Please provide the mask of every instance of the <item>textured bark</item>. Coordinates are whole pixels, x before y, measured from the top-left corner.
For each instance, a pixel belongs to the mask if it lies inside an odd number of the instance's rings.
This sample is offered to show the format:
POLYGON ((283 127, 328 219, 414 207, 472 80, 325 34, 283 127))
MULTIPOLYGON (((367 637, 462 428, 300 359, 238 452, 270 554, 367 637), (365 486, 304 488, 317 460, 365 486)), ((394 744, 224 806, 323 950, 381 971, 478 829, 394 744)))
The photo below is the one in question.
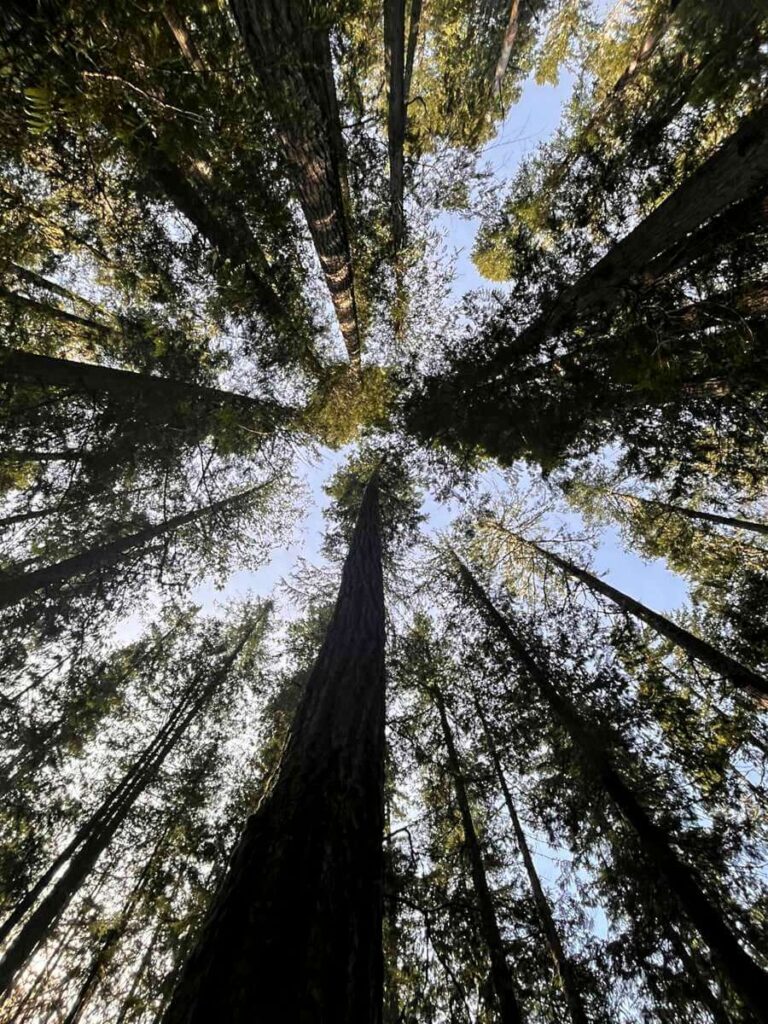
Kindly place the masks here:
POLYGON ((568 575, 583 582, 593 591, 607 598, 624 611, 638 618, 688 654, 692 658, 701 662, 747 693, 761 705, 768 706, 768 681, 754 671, 677 624, 639 602, 587 571, 530 541, 518 538, 552 564, 568 575))
MULTIPOLYGON (((690 234, 731 205, 745 199, 757 191, 763 191, 768 173, 768 108, 763 108, 745 120, 737 131, 700 167, 592 268, 572 285, 565 288, 542 314, 510 342, 518 352, 535 350, 541 343, 569 326, 582 315, 610 307, 619 297, 622 290, 639 279, 653 259, 671 247, 679 244, 690 234)), ((503 362, 503 347, 494 361, 503 362)))
POLYGON ((149 526, 137 532, 89 549, 52 565, 0 581, 0 609, 12 606, 34 593, 79 577, 88 577, 117 565, 132 553, 146 548, 153 539, 171 534, 186 525, 201 520, 227 508, 234 508, 246 502, 260 488, 254 488, 237 495, 214 502, 207 506, 174 516, 160 523, 149 526))
POLYGON ((543 888, 510 792, 492 733, 480 703, 475 696, 474 704, 485 735, 496 775, 503 794, 517 844, 520 850, 543 932, 561 984, 572 1024, 588 1024, 588 1019, 571 963, 566 954, 546 895, 543 888))
POLYGON ((405 43, 405 0, 384 0, 384 29, 385 53, 388 76, 388 137, 390 214, 393 248, 396 255, 402 247, 405 233, 404 216, 404 144, 406 120, 404 51, 405 43))
POLYGON ((558 721, 569 734, 587 769, 601 784, 622 816, 633 830, 649 863, 655 866, 718 964, 724 976, 760 1022, 768 1022, 768 976, 745 951, 717 908, 707 896, 695 871, 680 859, 667 832, 656 824, 613 763, 611 755, 601 735, 583 720, 573 705, 560 691, 493 603, 467 566, 454 554, 459 577, 489 623, 504 639, 514 659, 531 680, 536 683, 558 721))
POLYGON ((519 21, 520 0, 512 0, 509 17, 503 38, 499 57, 495 68, 492 89, 493 95, 500 99, 502 92, 502 85, 517 36, 519 21))
POLYGON ((73 388, 94 395, 108 394, 120 398, 130 397, 145 399, 146 411, 161 420, 168 417, 171 404, 185 403, 195 410, 227 407, 257 415, 259 421, 265 426, 279 421, 286 411, 275 403, 221 390, 143 373, 32 353, 16 349, 0 349, 0 380, 17 380, 49 387, 73 388))
POLYGON ((323 644, 303 694, 276 777, 243 831, 196 948, 186 964, 164 1020, 168 1024, 279 1024, 302 1021, 329 1024, 380 1024, 382 996, 383 785, 384 743, 384 611, 377 487, 372 481, 366 491, 345 565, 335 610, 323 644))
POLYGON ((439 714, 443 736, 447 752, 449 769, 453 780, 468 855, 484 941, 488 950, 491 966, 491 975, 497 999, 501 1024, 519 1024, 522 1020, 512 977, 499 927, 492 895, 488 884, 482 853, 472 817, 470 804, 457 750, 448 719, 443 698, 438 688, 433 688, 432 693, 439 714))
MULTIPOLYGON (((173 750, 193 720, 207 704, 221 684, 252 632, 252 628, 245 630, 217 670, 202 684, 199 673, 157 735, 116 787, 112 790, 66 848, 66 856, 59 855, 43 877, 43 885, 38 882, 33 889, 34 900, 25 899, 24 913, 30 908, 65 863, 65 868, 26 920, 0 961, 0 994, 8 991, 16 975, 25 965, 48 935, 74 896, 87 879, 97 861, 132 810, 137 800, 152 782, 168 754, 173 750)), ((21 917, 17 907, 12 916, 15 924, 21 917)), ((4 930, 9 930, 5 921, 4 930)))
POLYGON ((360 360, 360 341, 353 269, 346 214, 345 157, 327 28, 320 22, 323 8, 303 0, 230 0, 247 50, 259 80, 278 131, 286 161, 322 268, 351 363, 358 368, 360 360))
POLYGON ((200 73, 204 73, 206 69, 203 61, 186 26, 184 19, 173 3, 166 2, 163 7, 163 16, 171 31, 184 57, 193 69, 200 73))
POLYGON ((638 503, 651 508, 657 509, 662 512, 680 516, 695 521, 701 521, 756 533, 763 535, 768 535, 768 524, 743 519, 695 509, 670 503, 655 499, 649 499, 622 492, 615 492, 615 496, 626 501, 638 503))

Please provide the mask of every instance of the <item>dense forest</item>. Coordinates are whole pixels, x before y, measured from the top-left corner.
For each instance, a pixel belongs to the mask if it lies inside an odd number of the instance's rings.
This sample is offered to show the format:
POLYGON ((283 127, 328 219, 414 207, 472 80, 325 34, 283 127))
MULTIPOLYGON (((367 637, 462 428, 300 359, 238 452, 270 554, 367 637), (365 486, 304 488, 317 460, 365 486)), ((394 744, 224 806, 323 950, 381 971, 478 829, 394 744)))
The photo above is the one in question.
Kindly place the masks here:
POLYGON ((768 8, 763 0, 5 0, 0 30, 0 1024, 767 1024, 768 1000, 768 8))

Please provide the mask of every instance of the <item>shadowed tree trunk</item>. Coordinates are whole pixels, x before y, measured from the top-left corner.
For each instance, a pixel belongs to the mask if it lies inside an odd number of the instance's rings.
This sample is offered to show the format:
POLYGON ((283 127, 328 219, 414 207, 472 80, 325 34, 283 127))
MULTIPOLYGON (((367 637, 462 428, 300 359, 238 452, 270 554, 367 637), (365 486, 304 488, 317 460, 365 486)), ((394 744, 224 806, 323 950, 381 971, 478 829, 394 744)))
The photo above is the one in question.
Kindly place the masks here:
POLYGON ((484 941, 488 950, 491 966, 491 975, 497 999, 501 1024, 520 1024, 522 1019, 490 889, 488 883, 482 853, 472 817, 470 804, 457 750, 448 719, 442 694, 437 687, 431 687, 430 691, 438 710, 447 753, 449 770, 453 780, 456 797, 460 812, 484 941))
POLYGON ((622 492, 613 492, 614 496, 625 501, 638 503, 650 508, 656 509, 661 513, 667 513, 684 517, 694 521, 701 521, 723 526, 734 529, 739 529, 764 535, 768 535, 768 524, 737 518, 678 505, 655 499, 650 499, 622 492))
POLYGON ((745 691, 761 705, 768 706, 768 680, 677 624, 615 588, 586 570, 524 538, 514 535, 519 540, 566 574, 584 583, 594 592, 606 597, 623 611, 638 618, 685 652, 693 659, 701 662, 736 686, 745 691))
POLYGON ((377 484, 373 480, 366 489, 344 568, 335 611, 297 711, 275 779, 246 825, 195 950, 189 958, 164 1018, 165 1024, 279 1024, 302 1021, 341 1024, 380 1024, 382 1008, 382 959, 384 720, 384 608, 377 484))
POLYGON ((19 575, 0 580, 0 609, 12 606, 34 593, 79 577, 90 577, 118 564, 131 554, 146 548, 153 539, 166 536, 187 525, 204 519, 226 509, 233 509, 243 504, 262 488, 256 487, 236 495, 170 518, 160 523, 148 526, 134 533, 92 548, 54 564, 19 575))
POLYGON ((566 954, 546 895, 542 885, 511 795, 489 724, 477 697, 473 696, 474 705, 485 735, 495 772, 503 794, 517 844, 521 854, 544 935, 562 986, 572 1024, 589 1024, 572 966, 566 954))
POLYGON ((9 923, 16 924, 31 907, 65 863, 65 868, 26 920, 0 961, 0 993, 8 991, 15 977, 46 938, 72 899, 87 879, 96 863, 132 810, 137 800, 152 782, 165 759, 184 734, 192 721, 212 698, 253 631, 252 623, 244 632, 221 664, 204 683, 198 674, 155 738, 116 788, 111 792, 33 888, 17 906, 2 928, 6 934, 10 931, 9 923))
POLYGON ((411 86, 419 33, 422 5, 422 0, 412 0, 410 10, 407 46, 404 74, 404 99, 406 106, 411 98, 411 86))
POLYGON ((761 1022, 768 1022, 768 976, 745 951, 717 908, 704 891, 697 873, 682 861, 672 844, 668 833, 654 822, 630 785, 626 783, 614 765, 609 751, 601 735, 587 724, 550 678, 548 673, 529 652, 521 639, 498 609, 464 562, 452 553, 459 579, 491 626, 503 637, 513 658, 530 679, 536 683, 557 720, 569 735, 586 768, 601 784, 635 834, 649 863, 655 867, 698 932, 733 989, 761 1022))
POLYGON ((356 369, 360 362, 360 341, 353 269, 347 219, 345 155, 335 88, 328 27, 322 22, 324 7, 304 0, 231 0, 232 8, 253 66, 262 86, 325 278, 350 360, 356 369))
POLYGON ((406 119, 404 50, 405 44, 405 0, 384 0, 384 32, 386 64, 388 75, 388 123, 389 185, 390 210, 393 250, 395 257, 402 247, 404 239, 404 144, 406 119))
POLYGON ((148 415, 161 419, 170 415, 169 404, 183 402, 198 411, 223 407, 255 414, 265 426, 280 420, 285 411, 276 403, 218 389, 133 371, 32 353, 16 349, 0 349, 0 380, 16 380, 48 387, 72 388, 96 396, 106 394, 122 399, 128 396, 142 399, 148 415))
POLYGON ((36 272, 9 261, 6 266, 15 277, 38 288, 46 290, 76 304, 81 305, 102 316, 108 316, 107 312, 97 304, 51 280, 42 276, 36 272))
MULTIPOLYGON (((764 187, 768 169, 768 108, 762 108, 745 120, 736 132, 726 140, 714 154, 575 283, 565 288, 538 318, 508 343, 514 345, 516 353, 535 350, 538 345, 574 322, 579 316, 609 307, 619 297, 621 289, 643 273, 655 257, 681 242, 690 234, 731 205, 745 199, 764 187)), ((506 361, 503 346, 493 361, 502 364, 506 361)))
POLYGON ((12 307, 20 309, 31 310, 46 317, 51 320, 74 325, 90 330, 103 335, 114 335, 121 336, 119 330, 113 325, 107 324, 64 310, 57 306, 18 293, 0 284, 0 296, 12 307))

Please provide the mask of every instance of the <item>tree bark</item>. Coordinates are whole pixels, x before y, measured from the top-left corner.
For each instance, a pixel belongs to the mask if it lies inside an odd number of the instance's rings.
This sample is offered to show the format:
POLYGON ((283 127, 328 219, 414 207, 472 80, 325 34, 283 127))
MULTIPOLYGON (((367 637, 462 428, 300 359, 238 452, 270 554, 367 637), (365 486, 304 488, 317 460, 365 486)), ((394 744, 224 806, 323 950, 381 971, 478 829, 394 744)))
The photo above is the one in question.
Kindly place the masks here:
POLYGON ((163 7, 163 16, 173 35, 181 52, 186 60, 195 71, 203 74, 206 70, 205 65, 195 45, 182 16, 175 6, 166 0, 163 7))
POLYGON ((152 539, 170 534, 184 526, 203 519, 227 508, 234 508, 244 503, 261 488, 256 487, 237 495, 214 502, 209 505, 180 514, 160 523, 145 527, 137 532, 89 549, 52 565, 0 581, 0 609, 12 606, 34 593, 82 576, 88 577, 119 564, 131 553, 145 548, 152 539))
POLYGON ((511 795, 499 757, 495 741, 479 700, 474 696, 473 701, 485 735, 495 772, 503 794, 517 844, 521 854, 544 935, 562 986, 572 1024, 588 1024, 588 1020, 571 963, 566 954, 548 901, 542 885, 511 795))
MULTIPOLYGON (((539 317, 507 344, 512 345, 517 353, 535 350, 541 343, 572 324, 579 317, 608 307, 619 297, 621 290, 639 278, 654 258, 679 243, 713 217, 759 190, 763 191, 768 169, 768 107, 764 107, 745 120, 736 132, 725 141, 718 150, 636 227, 572 285, 565 288, 539 317)), ((504 364, 505 344, 492 361, 504 364)))
POLYGON ((196 947, 184 968, 164 1020, 166 1024, 282 1024, 287 1021, 327 1022, 335 1024, 380 1024, 382 1008, 382 949, 384 725, 384 608, 377 484, 374 479, 366 489, 344 569, 334 614, 300 702, 276 777, 244 830, 196 947))
POLYGON ((495 68, 492 89, 492 94, 500 100, 502 93, 502 85, 516 39, 519 25, 519 18, 520 0, 512 0, 508 21, 502 41, 501 51, 495 68))
POLYGON ((265 426, 279 422, 287 411, 275 403, 214 388, 133 371, 38 354, 15 349, 0 348, 0 380, 18 380, 47 387, 73 388, 89 394, 98 395, 108 394, 118 398, 132 397, 145 400, 146 412, 159 419, 168 418, 170 404, 184 403, 195 409, 231 408, 257 414, 258 422, 265 426))
POLYGON ((543 548, 533 542, 517 537, 525 544, 563 572, 584 583, 594 592, 606 597, 625 612, 638 618, 688 654, 693 659, 700 661, 738 687, 746 692, 761 705, 768 706, 768 681, 754 671, 677 624, 615 588, 586 570, 582 569, 558 555, 543 548))
POLYGON ((743 519, 695 509, 666 502, 656 499, 650 499, 623 492, 613 492, 615 497, 632 502, 637 502, 648 507, 655 508, 662 512, 678 515, 696 521, 701 521, 723 526, 733 529, 739 529, 764 535, 768 535, 768 524, 743 519))
POLYGON ((6 265, 13 275, 25 282, 41 289, 47 290, 69 301, 83 306, 100 315, 108 315, 105 310, 95 303, 44 277, 36 272, 9 261, 6 265))
POLYGON ((648 861, 657 868, 681 907, 699 933, 730 984, 760 1022, 768 1022, 768 976, 744 950, 717 908, 708 898, 695 871, 682 861, 675 850, 666 831, 655 823, 614 765, 602 736, 582 719, 571 702, 565 697, 532 655, 465 564, 453 554, 459 577, 489 623, 505 640, 515 661, 538 687, 559 722, 570 736, 586 767, 602 785, 625 820, 633 830, 648 861))
POLYGON ((522 1018, 487 878, 482 853, 473 820, 467 791, 454 739, 448 719, 442 694, 437 687, 433 687, 431 692, 439 713, 443 736, 447 752, 449 769, 451 774, 458 803, 484 940, 488 950, 491 966, 491 975, 497 999, 501 1024, 520 1024, 522 1018))
POLYGON ((327 284, 351 364, 358 369, 360 361, 360 340, 352 258, 348 232, 346 202, 345 156, 334 79, 328 29, 321 23, 322 7, 300 0, 231 0, 232 8, 249 55, 275 122, 286 160, 327 284))
POLYGON ((422 8, 422 0, 412 0, 411 4, 408 31, 407 51, 405 63, 403 92, 406 105, 411 98, 411 88, 419 31, 422 8))
POLYGON ((384 0, 384 31, 386 64, 388 73, 388 138, 390 217, 392 234, 393 251, 396 256, 403 245, 405 232, 404 217, 404 146, 406 119, 404 50, 405 44, 405 0, 384 0))
MULTIPOLYGON (((252 625, 240 637, 221 665, 201 687, 200 673, 194 677, 192 683, 157 735, 117 786, 107 797, 68 846, 65 857, 59 856, 43 877, 45 884, 37 883, 33 890, 34 900, 24 900, 26 912, 62 866, 67 866, 29 916, 0 961, 0 994, 8 991, 15 977, 42 943, 84 882, 139 798, 155 778, 158 770, 184 734, 192 721, 211 699, 230 669, 252 632, 252 625)), ((21 918, 16 909, 12 917, 15 923, 21 918)))

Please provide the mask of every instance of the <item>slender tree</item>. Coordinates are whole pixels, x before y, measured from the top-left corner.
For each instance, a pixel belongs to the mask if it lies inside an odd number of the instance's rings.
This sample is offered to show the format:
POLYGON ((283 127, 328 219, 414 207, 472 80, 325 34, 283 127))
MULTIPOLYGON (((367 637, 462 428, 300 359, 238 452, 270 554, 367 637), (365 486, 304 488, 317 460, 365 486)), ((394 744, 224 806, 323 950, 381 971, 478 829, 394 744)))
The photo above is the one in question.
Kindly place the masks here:
POLYGON ((609 599, 623 611, 640 619, 684 651, 692 658, 703 663, 739 688, 749 693, 759 704, 768 706, 768 682, 759 674, 667 618, 620 591, 593 574, 579 567, 561 556, 517 535, 512 536, 567 575, 579 580, 595 592, 609 599))
POLYGON ((519 1024, 522 1017, 498 922, 492 895, 488 883, 481 847, 473 821, 469 799, 457 749, 446 711, 445 702, 438 686, 432 685, 431 693, 439 714, 449 769, 452 777, 462 822, 462 826, 470 862, 473 882, 483 934, 488 950, 491 966, 491 972, 502 1024, 519 1024))
POLYGON ((377 483, 374 478, 367 486, 344 567, 336 606, 320 652, 305 689, 274 782, 247 823, 199 941, 185 967, 164 1018, 166 1024, 204 1024, 214 1016, 224 1024, 249 1021, 319 1020, 360 1024, 380 1021, 382 996, 381 931, 382 927, 384 731, 384 610, 377 483), (292 963, 292 984, 285 985, 285 966, 292 963))
POLYGON ((44 940, 84 882, 139 798, 153 782, 162 764, 184 735, 190 724, 206 706, 220 687, 255 628, 255 622, 251 621, 246 626, 230 651, 215 670, 205 668, 196 674, 162 727, 131 768, 79 830, 64 850, 14 910, 3 926, 5 934, 24 917, 52 881, 53 883, 26 919, 0 961, 0 994, 9 990, 14 978, 44 940))
POLYGON ((680 857, 665 830, 655 823, 636 793, 617 768, 602 736, 585 721, 568 698, 563 694, 495 605, 467 565, 457 555, 451 554, 458 579, 495 632, 503 638, 514 660, 538 687, 559 722, 568 734, 591 772, 600 782, 622 816, 635 833, 646 857, 657 869, 716 960, 724 976, 759 1021, 768 1021, 768 975, 746 952, 718 909, 706 894, 696 873, 680 857))
POLYGON ((94 547, 56 563, 18 575, 12 575, 0 581, 0 609, 13 606, 36 592, 82 577, 89 578, 119 564, 133 553, 146 551, 153 540, 172 535, 185 526, 204 520, 226 510, 233 511, 240 509, 261 490, 261 485, 235 495, 213 502, 206 506, 173 516, 162 522, 145 527, 138 531, 94 547))
POLYGON ((588 1019, 572 964, 566 953, 546 895, 543 888, 518 815, 512 797, 488 720, 477 695, 473 695, 473 703, 484 734, 496 776, 503 795, 517 844, 521 854, 544 935, 562 987, 572 1024, 588 1024, 588 1019))
POLYGON ((388 116, 387 121, 388 137, 390 213, 393 248, 395 255, 401 249, 404 239, 404 144, 406 124, 405 62, 405 0, 384 0, 384 30, 386 61, 388 72, 388 116))

